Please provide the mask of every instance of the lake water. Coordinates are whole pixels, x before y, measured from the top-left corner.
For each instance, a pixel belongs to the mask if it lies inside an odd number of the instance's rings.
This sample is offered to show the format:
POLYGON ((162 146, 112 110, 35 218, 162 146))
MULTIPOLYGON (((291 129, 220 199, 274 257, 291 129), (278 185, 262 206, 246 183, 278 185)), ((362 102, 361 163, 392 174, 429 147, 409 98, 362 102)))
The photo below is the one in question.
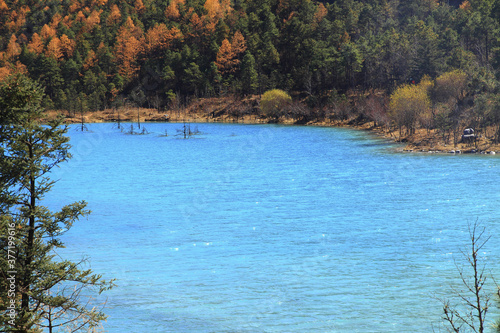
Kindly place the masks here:
MULTIPOLYGON (((360 131, 332 128, 262 125, 196 124, 201 134, 185 139, 176 135, 182 124, 145 124, 149 135, 129 135, 119 131, 114 124, 89 124, 87 132, 76 131, 76 126, 69 130, 74 158, 52 174, 52 178, 60 179, 44 203, 55 209, 64 204, 83 199, 88 201, 92 214, 76 223, 63 239, 67 247, 60 254, 75 260, 88 255, 93 270, 116 280, 117 287, 106 293, 108 321, 104 325, 107 332, 430 332, 444 332, 439 299, 451 295, 450 285, 459 286, 455 262, 464 263, 459 251, 468 241, 467 224, 479 220, 493 236, 481 253, 493 275, 500 279, 499 253, 500 249, 499 205, 500 160, 497 156, 413 154, 397 152, 401 147, 360 131)), ((500 316, 493 308, 488 318, 492 321, 500 316)))

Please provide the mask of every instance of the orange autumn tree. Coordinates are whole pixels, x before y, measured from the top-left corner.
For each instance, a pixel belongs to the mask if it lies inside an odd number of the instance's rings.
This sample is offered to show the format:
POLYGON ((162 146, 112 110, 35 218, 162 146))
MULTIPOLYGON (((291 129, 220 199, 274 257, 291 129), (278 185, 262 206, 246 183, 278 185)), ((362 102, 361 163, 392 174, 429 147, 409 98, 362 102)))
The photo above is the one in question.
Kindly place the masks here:
POLYGON ((327 16, 328 12, 327 8, 322 4, 324 3, 320 3, 315 13, 314 18, 315 24, 316 26, 327 16))
POLYGON ((143 35, 143 33, 142 29, 134 24, 134 22, 130 16, 129 16, 125 22, 119 30, 118 33, 120 33, 120 31, 125 31, 129 33, 131 37, 132 36, 139 40, 143 35))
POLYGON ((224 74, 231 71, 232 70, 234 66, 234 62, 233 61, 234 55, 232 51, 230 41, 229 43, 228 39, 224 39, 218 51, 216 59, 216 65, 219 71, 224 74))
POLYGON ((111 26, 117 23, 121 18, 121 13, 119 7, 115 4, 111 7, 111 11, 108 17, 106 22, 108 26, 111 26))
POLYGON ((42 39, 46 41, 50 39, 51 38, 56 36, 56 31, 55 29, 50 27, 49 25, 45 24, 42 28, 40 32, 40 37, 41 35, 42 39))
POLYGON ((0 0, 0 12, 8 11, 9 9, 8 5, 6 4, 4 0, 0 0))
POLYGON ((92 50, 90 50, 87 55, 86 59, 84 60, 83 69, 86 70, 87 70, 93 67, 97 64, 97 57, 96 53, 92 50))
POLYGON ((66 34, 63 34, 60 38, 61 46, 61 50, 66 57, 68 58, 72 56, 75 48, 76 47, 76 43, 75 41, 70 39, 66 34))
POLYGON ((44 47, 44 43, 42 39, 38 33, 34 33, 28 45, 28 50, 33 53, 39 55, 43 53, 44 47))
POLYGON ((86 18, 84 13, 80 10, 77 14, 75 20, 76 22, 80 23, 84 23, 86 22, 86 18))
POLYGON ((142 41, 141 43, 142 30, 136 27, 130 17, 128 17, 126 23, 119 29, 117 39, 116 37, 115 54, 118 66, 118 73, 127 80, 133 79, 140 69, 138 62, 138 57, 142 50, 142 41))
POLYGON ((207 11, 207 14, 211 21, 217 21, 222 18, 229 13, 232 9, 232 8, 230 4, 230 0, 222 0, 220 3, 219 0, 206 0, 204 7, 207 11))
POLYGON ((63 56, 64 55, 61 47, 61 42, 59 38, 55 37, 50 40, 50 41, 47 46, 46 53, 45 51, 46 56, 52 58, 56 60, 60 60, 63 56))
POLYGON ((17 39, 15 35, 13 34, 12 34, 6 49, 5 54, 7 59, 11 60, 21 54, 21 48, 17 42, 17 39))
POLYGON ((72 3, 71 4, 68 9, 70 13, 74 13, 75 12, 79 9, 81 8, 81 4, 78 1, 74 0, 70 2, 72 3))
POLYGON ((26 22, 26 15, 30 10, 28 6, 22 6, 18 11, 14 10, 10 13, 9 18, 6 23, 6 26, 8 30, 13 32, 17 32, 23 27, 26 22))
POLYGON ((0 52, 0 63, 3 63, 3 65, 0 69, 0 81, 1 81, 10 75, 16 72, 22 72, 26 67, 18 61, 16 65, 14 65, 15 59, 21 52, 21 48, 17 41, 15 34, 12 34, 10 38, 5 52, 0 52))
POLYGON ((69 29, 70 28, 72 24, 72 20, 69 15, 66 15, 62 20, 61 24, 65 27, 69 29))
POLYGON ((100 21, 100 16, 103 11, 102 9, 98 11, 94 9, 86 20, 85 25, 85 31, 89 32, 90 31, 96 26, 100 24, 101 20, 100 21))
POLYGON ((135 8, 136 13, 142 14, 145 11, 146 7, 144 5, 142 0, 136 0, 134 6, 134 10, 135 8))
MULTIPOLYGON (((20 62, 18 61, 17 60, 16 64, 6 63, 4 66, 0 67, 0 82, 7 78, 9 76, 16 73, 26 74, 28 72, 26 66, 20 62)), ((0 61, 2 58, 2 54, 0 51, 0 61)))
POLYGON ((207 18, 204 16, 200 17, 197 13, 193 13, 189 20, 189 27, 187 36, 194 45, 196 45, 202 49, 209 45, 205 45, 211 41, 209 37, 211 33, 215 30, 215 23, 211 24, 207 24, 205 20, 207 18))
POLYGON ((184 4, 186 0, 171 0, 169 4, 166 9, 164 14, 166 18, 172 20, 176 20, 180 18, 180 16, 179 5, 184 4))
POLYGON ((224 18, 232 9, 231 4, 230 6, 230 1, 226 0, 222 0, 220 3, 219 0, 206 0, 204 7, 208 14, 201 16, 204 23, 204 27, 208 33, 212 33, 215 31, 217 24, 219 20, 224 18))
POLYGON ((148 30, 145 36, 145 50, 148 54, 152 54, 154 56, 161 56, 160 52, 165 50, 169 48, 174 40, 178 40, 182 38, 182 33, 179 29, 175 27, 168 29, 165 24, 161 23, 156 25, 148 30))
POLYGON ((238 68, 240 61, 239 57, 246 49, 245 41, 243 36, 238 30, 234 35, 230 43, 228 39, 224 39, 221 45, 217 54, 216 61, 216 65, 219 71, 223 74, 231 73, 235 72, 238 68))
POLYGON ((0 67, 0 82, 1 82, 7 78, 12 72, 9 66, 2 66, 4 67, 0 67))
POLYGON ((190 36, 195 37, 200 37, 203 32, 204 25, 203 22, 197 13, 194 13, 191 17, 189 21, 190 31, 190 36))
POLYGON ((10 31, 17 31, 17 29, 15 27, 16 24, 15 21, 18 16, 18 14, 16 10, 12 10, 9 15, 9 17, 6 21, 6 26, 9 32, 10 31))
POLYGON ((241 55, 246 49, 246 45, 244 37, 239 30, 234 33, 231 43, 231 47, 233 51, 236 55, 237 56, 241 55))
POLYGON ((51 28, 56 29, 59 24, 62 20, 63 19, 61 14, 57 13, 52 17, 52 19, 49 25, 51 28))
POLYGON ((222 12, 220 2, 217 0, 206 0, 204 7, 207 11, 207 15, 213 20, 222 17, 221 12, 222 12))

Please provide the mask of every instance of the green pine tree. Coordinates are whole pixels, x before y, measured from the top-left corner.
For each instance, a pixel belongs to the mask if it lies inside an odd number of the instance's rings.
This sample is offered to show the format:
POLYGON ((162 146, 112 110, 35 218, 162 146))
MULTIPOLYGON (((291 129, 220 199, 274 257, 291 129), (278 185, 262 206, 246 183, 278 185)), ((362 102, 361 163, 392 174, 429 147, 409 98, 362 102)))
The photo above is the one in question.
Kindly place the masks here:
POLYGON ((65 134, 67 130, 60 118, 45 124, 40 123, 43 88, 21 74, 10 77, 0 85, 0 248, 2 252, 0 259, 0 302, 2 306, 0 313, 0 332, 37 332, 47 328, 49 332, 58 327, 63 326, 73 333, 77 327, 90 328, 98 326, 100 321, 106 318, 99 307, 93 307, 90 291, 102 292, 112 287, 114 282, 103 280, 101 276, 81 267, 85 260, 76 263, 63 259, 54 260, 58 249, 64 247, 59 237, 67 232, 75 221, 89 213, 83 201, 67 205, 57 212, 53 212, 39 203, 55 183, 48 176, 52 168, 70 158, 68 138, 65 134))
POLYGON ((251 53, 247 51, 244 56, 242 60, 242 67, 241 72, 243 93, 247 93, 252 94, 256 92, 258 87, 258 74, 256 68, 256 64, 255 59, 251 53))

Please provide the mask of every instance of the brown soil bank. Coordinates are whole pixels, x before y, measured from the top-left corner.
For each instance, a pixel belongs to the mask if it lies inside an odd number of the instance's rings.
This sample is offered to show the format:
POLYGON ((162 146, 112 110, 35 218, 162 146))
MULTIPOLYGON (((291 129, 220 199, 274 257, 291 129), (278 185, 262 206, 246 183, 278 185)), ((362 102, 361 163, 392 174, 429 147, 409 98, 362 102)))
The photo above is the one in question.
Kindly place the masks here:
POLYGON ((351 115, 342 119, 337 118, 334 110, 314 110, 301 106, 295 106, 276 121, 263 115, 259 107, 259 99, 256 95, 245 99, 233 97, 199 99, 184 107, 175 107, 169 110, 163 111, 152 109, 125 107, 100 111, 80 113, 70 113, 66 111, 47 111, 47 119, 62 113, 66 118, 66 123, 119 122, 215 122, 233 123, 260 124, 274 122, 285 124, 295 124, 317 126, 348 127, 375 132, 382 137, 407 144, 402 150, 408 152, 443 153, 482 153, 493 154, 500 153, 500 145, 492 140, 494 129, 486 129, 472 142, 461 142, 461 133, 452 133, 445 136, 436 130, 417 129, 413 135, 401 136, 398 129, 388 126, 374 126, 374 122, 358 114, 351 115))

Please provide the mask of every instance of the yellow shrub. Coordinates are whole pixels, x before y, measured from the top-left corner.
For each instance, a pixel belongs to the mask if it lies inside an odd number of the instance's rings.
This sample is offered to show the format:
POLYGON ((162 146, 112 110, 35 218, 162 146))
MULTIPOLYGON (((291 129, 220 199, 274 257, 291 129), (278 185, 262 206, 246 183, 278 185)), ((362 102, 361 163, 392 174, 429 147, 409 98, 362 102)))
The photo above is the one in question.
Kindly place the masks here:
POLYGON ((389 111, 391 117, 400 128, 404 126, 410 134, 414 131, 416 123, 419 117, 419 115, 427 111, 431 105, 428 93, 429 84, 427 82, 421 85, 404 85, 397 88, 390 97, 389 111))
POLYGON ((284 108, 290 104, 292 100, 289 94, 282 90, 277 89, 273 89, 264 93, 261 99, 260 106, 263 113, 268 117, 272 118, 277 119, 283 114, 284 108))
POLYGON ((451 100, 453 101, 460 98, 467 85, 467 74, 460 70, 455 70, 450 72, 445 73, 436 78, 436 82, 434 90, 434 97, 437 102, 441 102, 445 103, 451 100))

